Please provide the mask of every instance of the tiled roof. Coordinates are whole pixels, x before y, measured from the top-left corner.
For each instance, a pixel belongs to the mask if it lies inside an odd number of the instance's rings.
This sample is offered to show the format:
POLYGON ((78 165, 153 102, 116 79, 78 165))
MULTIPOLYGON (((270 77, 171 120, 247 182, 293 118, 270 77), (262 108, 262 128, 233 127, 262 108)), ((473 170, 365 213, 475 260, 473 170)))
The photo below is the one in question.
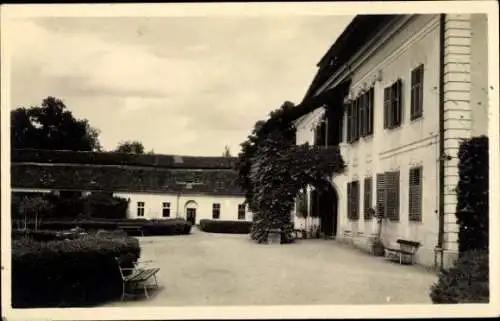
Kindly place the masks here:
POLYGON ((236 158, 157 155, 135 155, 104 153, 27 150, 14 150, 11 159, 11 184, 13 188, 42 188, 68 190, 96 190, 122 192, 185 193, 231 195, 243 195, 243 192, 236 183, 237 173, 232 167, 236 158))
POLYGON ((16 163, 49 163, 72 164, 116 165, 139 166, 145 167, 170 168, 203 169, 229 169, 233 168, 236 161, 236 157, 216 157, 194 156, 168 155, 156 155, 142 154, 144 155, 122 153, 100 152, 63 151, 26 149, 19 149, 11 151, 11 162, 16 163))

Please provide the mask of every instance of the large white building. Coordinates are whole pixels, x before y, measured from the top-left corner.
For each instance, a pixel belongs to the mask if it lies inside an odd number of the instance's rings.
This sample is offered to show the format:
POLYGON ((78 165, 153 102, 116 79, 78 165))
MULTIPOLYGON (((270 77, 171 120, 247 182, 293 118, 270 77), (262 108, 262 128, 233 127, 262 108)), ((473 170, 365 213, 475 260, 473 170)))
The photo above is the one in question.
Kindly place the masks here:
MULTIPOLYGON (((332 195, 317 198, 312 187, 308 187, 309 211, 319 210, 319 223, 323 232, 361 248, 369 249, 377 227, 376 221, 367 209, 372 208, 382 212, 389 218, 383 222, 382 238, 384 243, 391 243, 400 238, 420 242, 421 246, 416 255, 416 262, 428 266, 448 266, 457 255, 458 228, 455 215, 457 201, 455 187, 458 181, 457 154, 461 138, 488 134, 488 80, 487 15, 475 15, 436 14, 432 15, 401 15, 357 16, 319 62, 319 70, 304 99, 313 97, 346 81, 351 81, 350 88, 345 104, 317 109, 296 121, 297 144, 305 143, 334 146, 339 146, 347 167, 344 173, 332 176, 332 195), (330 116, 324 110, 343 110, 340 117, 330 116)), ((296 216, 295 225, 304 225, 304 220, 296 216)))
POLYGON ((62 151, 22 150, 12 150, 11 183, 13 196, 26 193, 51 193, 71 195, 84 195, 95 192, 112 194, 129 200, 128 218, 158 219, 183 218, 197 225, 201 219, 207 219, 241 221, 252 221, 252 216, 244 202, 244 194, 236 183, 237 174, 233 167, 236 158, 226 157, 205 157, 162 155, 142 155, 62 151))

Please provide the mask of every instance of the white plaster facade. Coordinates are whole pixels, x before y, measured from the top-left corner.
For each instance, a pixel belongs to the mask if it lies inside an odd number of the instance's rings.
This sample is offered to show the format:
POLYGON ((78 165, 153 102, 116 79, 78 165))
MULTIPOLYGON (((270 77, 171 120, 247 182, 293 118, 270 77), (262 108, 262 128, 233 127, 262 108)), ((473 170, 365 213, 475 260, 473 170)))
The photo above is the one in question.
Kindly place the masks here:
POLYGON ((187 208, 196 208, 196 224, 199 224, 201 219, 213 219, 212 212, 214 203, 220 204, 220 212, 219 220, 242 221, 252 221, 252 215, 247 206, 245 209, 245 219, 243 220, 238 218, 238 206, 244 202, 244 197, 240 196, 210 195, 182 194, 143 193, 117 192, 112 195, 130 200, 127 217, 132 219, 143 218, 148 219, 187 218, 187 208), (169 217, 163 217, 163 203, 170 203, 170 213, 169 217), (144 202, 144 216, 138 216, 138 202, 144 202))
MULTIPOLYGON (((239 221, 252 221, 252 214, 246 205, 244 218, 238 216, 239 205, 243 204, 245 200, 243 196, 196 194, 188 194, 184 193, 178 194, 148 193, 122 192, 114 192, 113 195, 119 197, 129 200, 129 206, 127 212, 127 217, 131 219, 143 218, 144 219, 157 219, 180 218, 187 219, 187 208, 192 208, 196 209, 196 219, 195 224, 199 224, 201 219, 213 219, 213 204, 220 204, 218 220, 239 221), (168 217, 163 217, 163 207, 164 203, 169 203, 170 213, 168 217), (144 216, 138 216, 138 202, 144 202, 144 216)), ((59 194, 59 190, 43 189, 12 188, 12 193, 52 193, 59 194)), ((88 196, 92 191, 81 191, 82 196, 88 196)))
MULTIPOLYGON (((438 240, 439 218, 439 113, 441 79, 444 85, 444 153, 452 158, 445 162, 444 211, 445 231, 444 235, 445 265, 451 264, 457 253, 456 195, 454 189, 458 181, 457 154, 460 139, 487 133, 488 106, 487 29, 486 15, 445 15, 444 36, 444 79, 440 78, 440 15, 406 15, 400 17, 370 40, 348 63, 350 71, 340 68, 318 92, 335 86, 347 77, 352 78, 350 98, 355 98, 359 91, 374 86, 374 127, 372 136, 350 144, 341 143, 341 153, 347 165, 345 173, 333 177, 332 181, 338 195, 337 239, 351 242, 358 247, 370 249, 369 236, 377 232, 376 220, 363 221, 363 179, 368 176, 373 177, 374 184, 376 174, 392 170, 400 170, 400 218, 398 222, 384 221, 382 236, 384 242, 391 243, 401 238, 417 241, 422 244, 415 260, 422 265, 431 266, 435 265, 435 248, 438 240), (384 88, 399 78, 403 80, 403 113, 401 126, 395 129, 383 129, 383 100, 384 88), (408 191, 409 169, 416 165, 422 166, 422 219, 418 222, 410 221, 408 213, 408 191), (424 64, 423 117, 410 121, 410 93, 411 71, 420 64, 424 64), (356 179, 360 179, 360 215, 357 221, 347 219, 347 183, 356 179)), ((322 111, 317 110, 296 122, 297 134, 297 144, 314 143, 314 126, 322 111)), ((376 204, 375 185, 372 194, 372 204, 376 204)), ((303 220, 295 217, 296 225, 303 225, 303 220)), ((346 133, 344 124, 344 142, 346 133)))

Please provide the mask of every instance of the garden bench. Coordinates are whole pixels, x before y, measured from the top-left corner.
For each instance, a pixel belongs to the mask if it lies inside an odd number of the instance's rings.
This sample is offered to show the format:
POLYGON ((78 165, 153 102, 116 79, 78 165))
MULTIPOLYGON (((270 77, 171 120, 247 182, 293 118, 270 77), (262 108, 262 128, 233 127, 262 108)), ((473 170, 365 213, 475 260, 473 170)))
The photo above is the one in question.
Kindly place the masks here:
POLYGON ((144 233, 141 226, 121 225, 123 226, 118 226, 118 229, 121 229, 125 231, 133 231, 141 233, 141 236, 144 236, 144 233))
POLYGON ((397 246, 390 246, 385 248, 386 258, 391 259, 395 257, 399 259, 399 263, 401 264, 408 261, 412 264, 414 263, 414 257, 421 243, 417 242, 403 239, 399 239, 395 242, 399 245, 397 246))
POLYGON ((303 229, 294 229, 293 232, 295 236, 295 238, 302 238, 305 232, 303 229))
POLYGON ((147 282, 152 279, 154 279, 154 288, 158 288, 157 276, 156 276, 160 269, 161 268, 137 268, 137 266, 133 268, 124 268, 121 266, 119 258, 115 258, 118 264, 123 285, 122 288, 122 295, 121 300, 123 300, 126 295, 134 295, 133 291, 142 288, 147 299, 149 299, 148 289, 150 285, 147 282), (126 271, 131 272, 127 275, 126 271), (131 291, 126 291, 131 288, 131 291))

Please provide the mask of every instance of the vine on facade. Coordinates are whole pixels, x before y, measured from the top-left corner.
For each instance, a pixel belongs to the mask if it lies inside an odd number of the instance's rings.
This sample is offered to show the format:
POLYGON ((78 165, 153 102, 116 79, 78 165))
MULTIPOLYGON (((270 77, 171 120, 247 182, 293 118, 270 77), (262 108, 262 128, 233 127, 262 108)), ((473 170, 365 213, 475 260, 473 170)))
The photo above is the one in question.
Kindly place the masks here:
MULTIPOLYGON (((291 214, 298 192, 308 185, 312 185, 321 190, 329 187, 332 173, 341 173, 345 166, 338 147, 324 147, 305 145, 296 145, 295 132, 293 121, 317 108, 322 106, 321 100, 317 98, 314 102, 303 103, 299 107, 290 102, 286 102, 278 109, 272 112, 268 120, 257 122, 251 135, 241 144, 242 150, 238 158, 237 168, 239 175, 239 183, 245 191, 246 202, 253 213, 253 223, 251 233, 252 239, 260 243, 266 242, 269 230, 279 229, 283 235, 288 235, 292 231, 291 214)), ((330 98, 329 102, 336 107, 342 106, 343 100, 349 86, 349 82, 326 93, 322 98, 330 98)))

